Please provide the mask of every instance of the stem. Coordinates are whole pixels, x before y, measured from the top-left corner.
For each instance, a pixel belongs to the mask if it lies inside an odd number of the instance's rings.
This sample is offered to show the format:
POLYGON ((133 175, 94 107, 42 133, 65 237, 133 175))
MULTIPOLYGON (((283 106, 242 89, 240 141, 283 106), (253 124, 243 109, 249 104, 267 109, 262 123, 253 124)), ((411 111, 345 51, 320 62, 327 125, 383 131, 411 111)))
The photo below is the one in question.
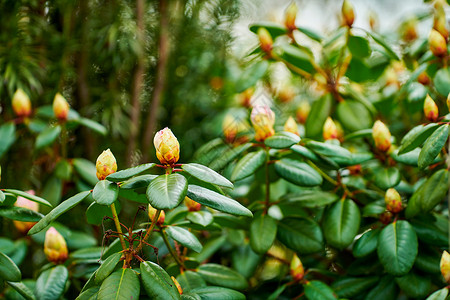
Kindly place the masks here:
POLYGON ((143 245, 143 242, 146 242, 150 236, 159 218, 161 212, 162 211, 158 209, 154 217, 150 226, 141 242, 139 244, 137 248, 136 247, 136 252, 140 251, 143 245))
POLYGON ((165 243, 169 251, 174 258, 178 265, 183 269, 185 269, 183 262, 180 259, 173 248, 171 246, 166 234, 165 234, 164 230, 160 230, 162 231, 160 232, 165 243))
POLYGON ((123 235, 117 212, 114 204, 113 202, 110 206, 112 213, 114 222, 115 222, 116 229, 119 234, 118 234, 122 247, 124 251, 127 249, 123 235))
POLYGON ((337 186, 338 185, 339 185, 337 181, 333 179, 327 174, 324 172, 311 161, 309 160, 307 160, 307 163, 312 167, 318 172, 322 175, 323 179, 324 178, 332 184, 337 186))
POLYGON ((265 212, 266 214, 270 206, 270 187, 269 168, 269 150, 267 147, 266 151, 266 155, 265 172, 265 184, 266 188, 265 203, 265 212))

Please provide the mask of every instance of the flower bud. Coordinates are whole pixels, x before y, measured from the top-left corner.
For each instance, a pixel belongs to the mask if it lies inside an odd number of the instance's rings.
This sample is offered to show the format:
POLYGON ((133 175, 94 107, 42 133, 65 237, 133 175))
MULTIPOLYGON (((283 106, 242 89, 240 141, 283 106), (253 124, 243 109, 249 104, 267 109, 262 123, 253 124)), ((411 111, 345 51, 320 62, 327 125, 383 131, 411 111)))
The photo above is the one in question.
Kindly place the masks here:
POLYGON ((447 40, 449 36, 449 33, 446 27, 446 23, 447 23, 444 9, 442 5, 438 5, 437 9, 436 7, 436 12, 434 17, 434 21, 433 28, 437 31, 447 40))
POLYGON ((222 125, 223 133, 225 138, 228 143, 232 143, 236 141, 238 136, 246 131, 247 131, 248 125, 245 121, 237 118, 230 114, 227 114, 224 119, 222 125))
POLYGON ((291 261, 290 268, 290 273, 294 280, 296 281, 300 281, 304 276, 304 268, 301 261, 297 255, 295 253, 291 261))
POLYGON ((427 94, 427 95, 424 102, 424 112, 425 116, 428 120, 432 122, 436 122, 439 116, 438 109, 438 108, 434 100, 427 94))
POLYGON ((392 213, 388 211, 383 212, 380 216, 379 219, 379 220, 381 223, 386 225, 390 223, 392 219, 392 213))
POLYGON ((290 85, 285 84, 281 85, 277 92, 278 99, 283 103, 287 103, 291 101, 295 98, 295 93, 296 95, 295 89, 290 85))
POLYGON ((297 28, 295 24, 296 18, 298 12, 298 8, 295 2, 296 1, 292 1, 290 5, 288 7, 286 11, 285 18, 285 25, 288 30, 292 32, 294 30, 297 28))
POLYGON ((362 168, 361 164, 356 164, 358 165, 355 165, 347 167, 347 168, 350 172, 351 175, 357 175, 361 173, 362 169, 362 168))
POLYGON ((417 79, 417 81, 423 85, 429 85, 431 81, 431 80, 427 73, 425 71, 420 74, 419 75, 417 79))
POLYGON ((201 204, 193 200, 186 196, 184 200, 185 205, 188 209, 190 211, 199 211, 201 208, 201 204))
POLYGON ((273 128, 275 121, 275 113, 271 110, 269 106, 256 106, 252 109, 251 116, 251 121, 255 130, 255 137, 256 141, 263 141, 267 138, 275 134, 274 128, 273 128))
MULTIPOLYGON (((153 208, 149 203, 148 208, 148 214, 151 221, 153 222, 153 220, 155 217, 157 210, 158 209, 153 208)), ((164 210, 161 210, 159 217, 156 224, 159 226, 161 226, 164 222, 165 218, 165 214, 164 210)))
POLYGON ((262 51, 268 54, 270 54, 272 49, 273 43, 272 37, 271 36, 269 32, 264 28, 262 27, 258 29, 257 33, 259 38, 260 44, 262 51))
POLYGON ((446 282, 450 284, 450 254, 446 251, 444 251, 441 257, 440 264, 440 269, 441 273, 444 278, 446 282))
POLYGON ((58 92, 55 96, 53 103, 53 108, 54 114, 56 118, 62 121, 66 121, 68 117, 69 109, 69 105, 65 98, 59 93, 58 92))
POLYGON ((117 171, 117 165, 116 160, 113 154, 110 150, 109 148, 101 153, 97 159, 96 164, 96 168, 97 172, 96 173, 97 177, 99 180, 103 180, 109 175, 117 171))
POLYGON ((378 120, 374 123, 374 125, 372 129, 372 136, 374 140, 375 144, 376 147, 381 151, 385 152, 389 150, 391 146, 391 135, 389 130, 386 125, 382 122, 378 120))
MULTIPOLYGON (((15 207, 20 207, 29 209, 37 212, 39 208, 39 204, 20 196, 18 196, 16 201, 14 204, 15 207)), ((38 222, 28 222, 13 220, 13 223, 17 230, 23 234, 25 234, 38 222)), ((30 191, 25 191, 29 194, 35 195, 34 194, 36 193, 32 190, 28 190, 30 191)))
POLYGON ((342 7, 342 14, 344 21, 345 25, 349 27, 352 27, 355 18, 353 6, 348 0, 344 0, 342 7))
POLYGON ((171 278, 177 288, 178 291, 181 296, 183 293, 182 287, 181 286, 174 276, 171 276, 171 278))
POLYGON ((450 113, 450 93, 449 93, 446 101, 447 107, 450 113))
POLYGON ((402 209, 402 202, 400 194, 393 188, 390 188, 386 191, 385 196, 385 201, 387 210, 393 213, 399 213, 402 209))
POLYGON ((301 101, 298 108, 297 109, 296 114, 298 122, 302 124, 305 124, 308 116, 311 109, 311 107, 308 101, 304 100, 302 101, 301 101))
POLYGON ((409 18, 402 26, 402 32, 403 40, 407 42, 411 42, 417 39, 418 35, 417 30, 417 19, 415 18, 409 18))
POLYGON ((251 87, 247 89, 239 94, 238 95, 238 99, 240 104, 243 106, 248 108, 251 107, 251 99, 253 95, 255 90, 254 87, 251 87))
POLYGON ((332 119, 330 118, 332 117, 328 117, 324 124, 323 129, 323 136, 324 140, 337 139, 338 137, 338 131, 336 125, 332 119))
POLYGON ((284 125, 284 129, 285 131, 293 133, 299 136, 300 135, 299 133, 298 126, 295 120, 291 115, 287 120, 284 125))
POLYGON ((31 102, 28 96, 22 89, 18 89, 14 94, 13 96, 12 103, 13 110, 17 117, 27 117, 31 115, 31 102))
POLYGON ((379 23, 378 17, 375 13, 374 11, 371 11, 369 15, 369 25, 372 31, 376 31, 378 29, 379 23))
POLYGON ((48 260, 56 264, 64 263, 68 256, 68 251, 65 239, 54 227, 50 227, 47 231, 45 237, 44 248, 44 252, 48 260))
POLYGON ((443 37, 441 33, 440 33, 434 29, 432 29, 429 36, 429 46, 431 51, 434 55, 438 57, 442 57, 446 55, 447 53, 447 46, 445 38, 443 37))
POLYGON ((157 158, 159 159, 162 164, 169 164, 171 165, 176 163, 179 159, 179 155, 180 147, 179 143, 177 139, 172 132, 168 127, 166 127, 155 134, 154 140, 154 144, 156 151, 157 158))

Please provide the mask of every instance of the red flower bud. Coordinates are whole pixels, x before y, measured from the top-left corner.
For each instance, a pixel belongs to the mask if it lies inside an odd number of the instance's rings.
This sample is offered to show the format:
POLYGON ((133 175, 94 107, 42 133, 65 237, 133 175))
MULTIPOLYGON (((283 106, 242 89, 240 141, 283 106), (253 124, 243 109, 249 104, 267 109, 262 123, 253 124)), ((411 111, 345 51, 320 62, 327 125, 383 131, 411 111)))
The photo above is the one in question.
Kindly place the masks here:
POLYGON ((400 194, 393 188, 390 188, 386 191, 385 196, 385 201, 387 210, 393 213, 398 213, 403 209, 402 206, 402 202, 400 194))

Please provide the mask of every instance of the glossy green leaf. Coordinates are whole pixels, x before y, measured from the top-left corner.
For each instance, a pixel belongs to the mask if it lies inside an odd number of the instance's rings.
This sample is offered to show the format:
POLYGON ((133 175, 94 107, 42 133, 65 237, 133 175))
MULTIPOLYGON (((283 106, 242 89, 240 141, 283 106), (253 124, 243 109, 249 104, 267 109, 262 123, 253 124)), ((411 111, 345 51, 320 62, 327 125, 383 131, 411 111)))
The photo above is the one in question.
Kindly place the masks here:
POLYGON ((246 299, 245 295, 235 290, 223 287, 213 286, 207 286, 209 287, 204 287, 193 289, 190 293, 200 296, 200 300, 219 300, 217 299, 226 300, 244 300, 246 299))
POLYGON ((437 72, 434 78, 434 85, 439 93, 446 98, 450 92, 450 69, 448 66, 447 68, 443 68, 437 71, 437 72))
POLYGON ((0 126, 0 141, 2 141, 0 144, 0 158, 5 154, 14 142, 16 138, 15 131, 16 133, 16 128, 14 123, 13 122, 9 122, 0 126))
POLYGON ((266 214, 259 214, 253 219, 251 224, 249 233, 250 237, 250 244, 252 249, 257 253, 261 254, 265 254, 269 249, 272 245, 275 239, 277 231, 277 223, 273 218, 266 214))
POLYGON ((398 299, 397 296, 397 289, 394 278, 391 276, 384 276, 375 287, 368 292, 365 299, 368 300, 394 300, 398 299))
POLYGON ((260 61, 248 67, 242 72, 237 81, 236 86, 236 93, 240 93, 253 86, 263 77, 266 72, 268 68, 269 64, 268 62, 264 60, 260 60, 260 61))
POLYGON ((235 270, 246 278, 251 278, 255 272, 259 265, 263 257, 263 256, 254 252, 251 247, 247 242, 243 244, 238 246, 232 253, 232 266, 235 270))
POLYGON ((93 300, 98 298, 98 292, 100 288, 99 286, 93 286, 81 292, 75 300, 93 300))
POLYGON ((28 235, 32 235, 41 231, 47 227, 50 223, 58 218, 62 214, 66 212, 74 207, 78 204, 90 194, 90 191, 86 191, 77 194, 66 200, 56 207, 44 217, 36 224, 29 230, 28 235))
POLYGON ((237 201, 205 188, 195 185, 189 185, 187 194, 189 198, 201 204, 212 208, 220 211, 236 215, 252 217, 253 216, 250 210, 249 210, 238 202, 237 201))
POLYGON ((41 273, 38 278, 36 282, 36 295, 38 299, 56 300, 60 299, 63 294, 65 289, 66 283, 69 277, 68 271, 66 267, 62 265, 58 265, 41 273))
POLYGON ((320 281, 315 280, 311 280, 313 281, 310 281, 304 285, 304 292, 307 299, 311 300, 315 300, 319 299, 324 300, 333 300, 338 299, 335 293, 329 286, 324 283, 320 281))
POLYGON ((12 207, 0 207, 0 216, 14 220, 28 222, 36 222, 40 220, 43 216, 42 214, 26 208, 20 207, 10 206, 12 207))
POLYGON ((95 273, 95 283, 99 285, 100 284, 113 272, 116 266, 119 262, 122 256, 122 253, 115 253, 107 258, 100 266, 95 273))
POLYGON ((92 194, 92 196, 96 203, 102 205, 111 205, 117 200, 119 192, 119 188, 117 184, 118 183, 114 183, 107 180, 102 180, 97 183, 94 188, 92 194))
POLYGON ((358 258, 366 256, 369 254, 373 253, 377 248, 378 242, 378 238, 380 233, 380 229, 379 228, 375 228, 368 231, 363 234, 355 243, 353 247, 353 255, 358 258))
POLYGON ((429 244, 433 246, 442 247, 448 245, 448 232, 446 228, 443 230, 437 226, 435 221, 433 217, 429 215, 425 215, 421 215, 411 219, 411 223, 417 235, 419 240, 425 243, 429 244))
POLYGON ((321 42, 323 38, 324 37, 320 34, 319 33, 307 28, 299 26, 300 27, 297 27, 298 30, 310 38, 318 42, 321 42))
POLYGON ((401 177, 401 175, 400 170, 394 167, 389 167, 391 168, 378 168, 374 170, 374 179, 373 179, 376 186, 383 190, 394 187, 400 183, 401 177))
POLYGON ((245 178, 253 174, 265 163, 267 155, 265 150, 258 150, 260 151, 251 152, 247 154, 239 160, 234 169, 231 176, 231 181, 237 181, 245 178))
POLYGON ((289 148, 294 145, 300 142, 300 137, 294 133, 283 131, 276 133, 272 136, 266 139, 264 142, 265 145, 272 148, 279 149, 289 148))
POLYGON ((13 262, 11 258, 4 254, 4 253, 0 252, 0 278, 7 281, 17 282, 21 280, 21 272, 17 265, 13 262))
POLYGON ((82 125, 91 129, 97 133, 102 135, 105 136, 106 136, 108 132, 106 128, 101 124, 90 119, 84 118, 83 119, 82 117, 77 119, 77 122, 82 125))
POLYGON ((203 247, 195 235, 188 230, 181 227, 174 226, 170 226, 165 228, 165 231, 169 237, 178 242, 182 245, 198 253, 201 252, 201 251, 203 247))
MULTIPOLYGON (((95 203, 97 202, 92 202, 89 206, 86 211, 86 218, 88 223, 94 225, 98 225, 102 224, 104 217, 107 216, 111 218, 113 217, 111 209, 109 206, 102 205, 95 203)), ((119 214, 121 210, 121 206, 120 201, 116 201, 115 203, 115 207, 118 214, 119 214)))
POLYGON ((306 147, 307 147, 316 153, 331 159, 338 164, 351 165, 352 163, 352 153, 346 149, 340 146, 329 143, 323 143, 314 141, 310 141, 306 143, 306 147))
POLYGON ((121 191, 125 189, 136 189, 141 188, 148 187, 151 181, 158 177, 160 175, 153 175, 150 174, 146 175, 140 175, 132 178, 121 183, 120 187, 119 196, 121 192, 121 191))
POLYGON ((175 285, 170 277, 164 269, 157 264, 150 261, 147 261, 140 264, 141 278, 142 283, 145 290, 148 296, 152 299, 159 300, 180 299, 179 293, 175 285))
POLYGON ((344 199, 346 200, 341 200, 335 203, 326 211, 323 222, 324 235, 328 244, 339 249, 343 249, 350 245, 358 232, 361 218, 358 206, 350 199, 344 199))
POLYGON ((379 281, 379 277, 375 276, 371 276, 369 277, 347 277, 341 278, 335 281, 331 286, 340 298, 346 298, 350 299, 359 295, 364 294, 365 291, 375 285, 379 281))
POLYGON ((186 195, 188 185, 187 181, 185 177, 181 175, 176 173, 168 174, 161 175, 152 181, 148 187, 146 194, 150 204, 157 209, 171 209, 177 206, 183 200, 186 195))
POLYGON ((418 163, 419 168, 423 169, 424 168, 431 164, 440 152, 444 146, 448 138, 449 130, 449 124, 444 124, 446 125, 442 125, 437 129, 433 133, 425 142, 419 156, 418 163))
POLYGON ((205 287, 207 286, 206 283, 202 277, 202 276, 195 272, 188 270, 175 277, 181 286, 183 290, 183 293, 188 292, 196 288, 205 287))
POLYGON ((347 129, 352 132, 366 130, 371 127, 373 123, 373 119, 371 114, 367 108, 362 104, 358 102, 350 100, 346 100, 339 103, 336 111, 338 118, 341 124, 347 129))
POLYGON ((315 101, 312 104, 311 110, 309 114, 305 125, 306 135, 308 137, 319 137, 322 132, 323 126, 328 116, 330 115, 333 101, 331 95, 327 93, 326 95, 315 101))
POLYGON ((296 160, 284 158, 274 164, 276 173, 284 179, 290 182, 300 186, 316 186, 322 184, 322 178, 320 174, 315 170, 311 167, 305 163, 300 162, 296 160))
POLYGON ((98 182, 98 178, 96 176, 96 169, 95 164, 88 160, 80 158, 76 158, 71 161, 75 170, 81 178, 89 184, 93 186, 98 182))
POLYGON ((439 124, 433 123, 425 125, 419 125, 411 129, 403 138, 401 142, 401 145, 398 150, 399 155, 407 153, 422 145, 425 140, 439 127, 439 124))
POLYGON ((187 164, 182 164, 181 168, 188 173, 198 179, 209 183, 229 188, 233 188, 233 184, 227 179, 213 170, 207 167, 200 164, 194 163, 187 164))
POLYGON ((189 212, 186 217, 187 219, 193 223, 198 224, 204 227, 205 227, 211 224, 214 220, 213 216, 210 212, 206 211, 195 211, 193 212, 189 212))
POLYGON ((396 277, 395 280, 398 285, 405 294, 409 297, 414 298, 418 298, 422 299, 430 293, 431 289, 431 281, 429 277, 425 277, 417 275, 413 272, 410 272, 404 276, 400 277, 396 277))
POLYGON ((361 58, 367 57, 371 54, 371 50, 369 44, 369 42, 364 38, 360 36, 356 36, 350 35, 348 41, 348 47, 353 56, 361 58))
POLYGON ((5 194, 3 193, 4 192, 0 190, 0 204, 4 202, 6 198, 5 194))
POLYGON ((34 202, 50 207, 52 207, 52 205, 46 200, 40 197, 18 190, 12 189, 3 189, 4 192, 13 194, 17 196, 21 196, 34 202))
POLYGON ((274 22, 257 22, 259 23, 251 24, 249 27, 250 31, 254 32, 252 33, 257 33, 258 29, 262 27, 266 29, 270 34, 273 39, 281 35, 283 35, 287 33, 287 29, 283 26, 278 23, 274 22))
POLYGON ((387 272, 395 276, 403 276, 409 272, 413 265, 418 252, 418 243, 416 234, 410 224, 406 221, 401 220, 390 224, 383 229, 379 236, 377 250, 379 259, 387 272))
MULTIPOLYGON (((100 287, 98 294, 98 299, 139 299, 140 291, 140 282, 138 277, 134 270, 130 269, 123 269, 123 268, 116 271, 110 275, 103 281, 100 287)), ((141 263, 141 267, 142 265, 145 263, 141 263)), ((140 276, 143 276, 142 272, 140 276)))
POLYGON ((372 38, 376 43, 383 47, 387 54, 394 60, 400 60, 400 58, 392 49, 382 36, 377 33, 373 32, 367 32, 372 38))
POLYGON ((323 235, 320 226, 314 221, 310 219, 298 218, 285 218, 278 223, 277 236, 278 240, 291 249, 301 254, 309 254, 322 251, 324 250, 323 235))
POLYGON ((321 207, 332 203, 338 200, 339 196, 333 193, 326 192, 313 190, 305 190, 300 193, 292 194, 287 194, 286 196, 282 197, 282 201, 287 200, 285 201, 293 202, 300 207, 311 207, 309 208, 321 207))
POLYGON ((291 65, 296 68, 300 69, 307 73, 314 73, 315 71, 312 61, 314 60, 312 54, 303 48, 300 48, 290 44, 283 44, 273 50, 281 60, 287 62, 287 66, 291 65))
POLYGON ((13 282, 9 281, 8 284, 24 298, 27 300, 35 300, 36 298, 31 289, 27 287, 24 283, 20 282, 13 282))
POLYGON ((212 169, 217 171, 222 169, 248 149, 252 147, 252 143, 245 143, 247 144, 240 145, 234 148, 231 148, 223 153, 223 155, 213 160, 213 162, 208 166, 212 169))
POLYGON ((292 151, 302 156, 303 157, 308 159, 314 162, 320 161, 320 159, 314 152, 307 148, 303 146, 299 145, 295 145, 291 147, 291 149, 292 151))
POLYGON ((61 132, 61 128, 58 124, 57 126, 51 126, 46 129, 39 134, 36 139, 36 141, 35 148, 38 150, 46 147, 52 144, 59 136, 61 132))
POLYGON ((247 280, 240 274, 234 270, 229 268, 222 265, 215 264, 211 263, 201 265, 198 269, 198 273, 203 277, 203 279, 207 282, 211 284, 225 287, 238 290, 245 290, 248 286, 247 280))
POLYGON ((139 165, 134 167, 118 171, 107 176, 106 179, 112 182, 119 182, 124 181, 130 178, 150 169, 156 165, 155 163, 147 163, 145 164, 139 165))
POLYGON ((445 287, 441 289, 436 291, 428 297, 427 296, 426 300, 446 300, 449 293, 449 289, 446 287, 445 287))
POLYGON ((344 140, 346 141, 359 138, 371 137, 372 135, 372 130, 371 128, 369 129, 364 129, 353 132, 345 136, 344 135, 344 140))

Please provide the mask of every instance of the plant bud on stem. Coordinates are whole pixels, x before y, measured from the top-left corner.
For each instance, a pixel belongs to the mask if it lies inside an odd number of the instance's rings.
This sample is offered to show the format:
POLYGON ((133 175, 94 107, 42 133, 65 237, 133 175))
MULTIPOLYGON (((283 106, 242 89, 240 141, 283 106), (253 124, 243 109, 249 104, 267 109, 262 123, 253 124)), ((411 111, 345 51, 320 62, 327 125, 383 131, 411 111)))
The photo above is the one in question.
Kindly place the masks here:
POLYGON ((257 106, 252 109, 251 115, 251 121, 253 126, 255 130, 255 140, 262 142, 267 138, 275 134, 274 128, 273 128, 275 121, 275 113, 271 110, 269 106, 257 106))
POLYGON ((439 115, 438 108, 434 100, 427 94, 427 95, 424 102, 424 112, 425 116, 428 120, 432 122, 436 122, 438 119, 439 115))
POLYGON ((271 36, 269 32, 264 28, 262 27, 258 29, 257 33, 259 38, 260 44, 260 46, 263 52, 264 52, 270 56, 271 54, 272 49, 273 45, 273 41, 271 36))
POLYGON ((399 213, 402 209, 402 202, 400 194, 393 188, 389 188, 386 192, 385 197, 385 201, 387 210, 393 213, 399 213))
POLYGON ((437 57, 443 57, 447 55, 447 46, 445 38, 443 37, 441 33, 440 33, 434 29, 432 29, 429 36, 429 46, 432 53, 437 57))
POLYGON ((301 101, 298 108, 297 109, 296 114, 298 122, 302 124, 305 124, 308 116, 311 109, 311 107, 308 101, 304 100, 302 101, 301 101))
POLYGON ((344 0, 342 7, 342 14, 345 25, 350 28, 353 25, 355 17, 353 6, 348 0, 344 0))
POLYGON ((180 146, 177 139, 170 129, 167 127, 155 133, 154 144, 156 151, 157 157, 162 164, 171 165, 175 164, 179 159, 180 146))
POLYGON ((323 136, 324 140, 338 139, 338 131, 336 125, 332 119, 331 117, 328 117, 324 124, 323 129, 323 136))
POLYGON ((298 28, 296 26, 295 24, 296 18, 298 12, 298 8, 295 2, 296 1, 292 1, 290 5, 288 7, 285 14, 285 25, 287 29, 291 32, 298 28))
POLYGON ((284 129, 285 131, 293 133, 299 136, 300 135, 299 133, 298 126, 295 120, 291 115, 287 120, 284 125, 284 129))
POLYGON ((290 268, 290 273, 293 278, 295 281, 299 281, 303 279, 305 272, 304 273, 304 268, 301 261, 297 255, 295 253, 291 261, 290 268))
POLYGON ((442 275, 447 283, 450 284, 450 254, 446 251, 444 251, 441 257, 440 264, 440 270, 442 275))
POLYGON ((31 102, 28 96, 22 89, 18 89, 14 94, 13 96, 12 103, 13 110, 16 115, 17 116, 22 118, 29 117, 31 114, 31 102))
POLYGON ((381 151, 386 152, 390 149, 391 145, 391 135, 389 130, 386 125, 382 122, 378 120, 374 123, 374 125, 372 129, 372 136, 374 140, 376 148, 380 150, 381 151))
POLYGON ((53 110, 55 117, 61 121, 67 121, 69 110, 69 105, 66 99, 59 93, 58 92, 55 96, 53 103, 53 110))
MULTIPOLYGON (((148 214, 151 221, 155 218, 156 215, 158 210, 154 208, 149 204, 148 207, 148 214)), ((156 220, 156 225, 160 226, 163 225, 165 218, 165 213, 162 209, 159 215, 157 222, 156 220)))
POLYGON ((97 159, 96 164, 96 168, 97 172, 96 173, 97 177, 99 180, 103 180, 109 175, 116 172, 117 170, 117 165, 116 160, 113 154, 110 150, 109 148, 101 153, 97 159))
POLYGON ((54 227, 50 227, 47 231, 45 237, 44 248, 44 252, 48 260, 56 264, 60 264, 65 262, 68 257, 68 251, 65 239, 54 227))
POLYGON ((190 211, 199 211, 201 208, 201 204, 193 200, 186 196, 184 200, 185 205, 188 209, 190 211))

